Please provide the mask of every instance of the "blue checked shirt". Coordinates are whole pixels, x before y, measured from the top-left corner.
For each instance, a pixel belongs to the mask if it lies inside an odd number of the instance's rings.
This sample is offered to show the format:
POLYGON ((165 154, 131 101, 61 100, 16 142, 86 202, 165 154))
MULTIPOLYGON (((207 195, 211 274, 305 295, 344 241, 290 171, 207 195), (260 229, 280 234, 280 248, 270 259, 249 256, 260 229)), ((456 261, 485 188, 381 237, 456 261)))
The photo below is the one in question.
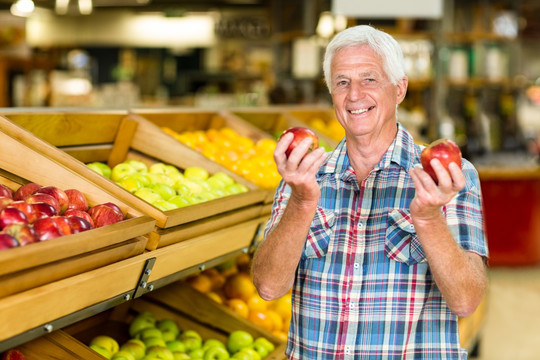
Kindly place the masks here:
MULTIPOLYGON (((321 196, 298 267, 292 295, 292 316, 286 353, 290 359, 354 359, 377 360, 431 359, 446 360, 467 358, 466 350, 460 348, 457 317, 450 311, 434 281, 410 217, 409 205, 415 194, 414 184, 407 172, 418 162, 422 147, 415 144, 410 134, 400 124, 397 136, 379 163, 362 183, 358 183, 347 156, 345 139, 338 145, 318 172, 317 179, 321 188, 321 196)), ((477 172, 469 162, 464 159, 462 167, 467 181, 466 187, 442 209, 455 240, 465 249, 484 256, 488 255, 484 232, 480 187, 477 172)), ((265 230, 266 235, 277 224, 286 206, 290 193, 290 188, 281 183, 277 190, 270 219, 265 230)))

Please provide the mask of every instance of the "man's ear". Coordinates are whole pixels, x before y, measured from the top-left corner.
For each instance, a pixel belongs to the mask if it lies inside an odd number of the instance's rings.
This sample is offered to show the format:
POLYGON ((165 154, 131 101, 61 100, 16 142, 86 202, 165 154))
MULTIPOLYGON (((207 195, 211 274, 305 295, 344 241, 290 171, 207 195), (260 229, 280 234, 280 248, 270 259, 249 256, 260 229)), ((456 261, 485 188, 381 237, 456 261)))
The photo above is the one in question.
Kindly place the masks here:
POLYGON ((396 104, 400 104, 404 99, 406 95, 408 86, 408 78, 405 76, 396 84, 397 92, 396 104))

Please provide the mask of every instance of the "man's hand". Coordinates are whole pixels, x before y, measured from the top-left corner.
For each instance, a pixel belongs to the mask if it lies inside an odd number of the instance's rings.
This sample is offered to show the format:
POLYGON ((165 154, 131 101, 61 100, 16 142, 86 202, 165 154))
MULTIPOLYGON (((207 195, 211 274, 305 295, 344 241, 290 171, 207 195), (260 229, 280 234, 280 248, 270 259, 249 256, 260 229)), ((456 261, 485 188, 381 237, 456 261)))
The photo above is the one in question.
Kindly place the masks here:
POLYGON ((415 167, 410 171, 410 175, 415 185, 416 191, 416 195, 410 205, 411 216, 419 221, 432 219, 440 214, 440 208, 449 202, 465 185, 465 178, 461 169, 457 164, 451 163, 447 172, 438 159, 432 159, 430 163, 436 173, 438 181, 438 186, 434 181, 421 167, 415 167))
POLYGON ((319 168, 326 159, 327 155, 323 148, 320 147, 313 151, 308 153, 308 149, 313 141, 309 138, 304 139, 290 154, 288 158, 285 153, 288 147, 293 140, 294 134, 285 134, 277 144, 274 153, 274 159, 276 163, 278 171, 285 182, 291 187, 293 196, 303 200, 309 200, 318 199, 320 195, 320 189, 315 179, 315 176, 319 168))

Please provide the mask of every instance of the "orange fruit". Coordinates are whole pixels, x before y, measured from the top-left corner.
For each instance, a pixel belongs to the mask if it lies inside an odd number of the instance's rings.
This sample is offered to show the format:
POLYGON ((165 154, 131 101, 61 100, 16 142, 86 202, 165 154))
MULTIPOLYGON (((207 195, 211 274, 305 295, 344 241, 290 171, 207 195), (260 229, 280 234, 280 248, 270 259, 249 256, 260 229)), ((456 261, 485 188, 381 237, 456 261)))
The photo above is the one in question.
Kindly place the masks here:
POLYGON ((249 309, 247 305, 243 300, 239 299, 229 299, 226 303, 227 307, 231 309, 231 310, 239 315, 244 318, 248 318, 249 313, 249 309))
POLYGON ((272 310, 266 310, 267 313, 273 323, 273 328, 272 326, 273 331, 281 331, 283 328, 283 320, 281 316, 276 312, 272 310))
POLYGON ((256 325, 270 332, 273 331, 274 322, 273 321, 266 311, 256 310, 249 312, 248 319, 256 325))
POLYGON ((251 311, 260 310, 258 311, 263 311, 267 310, 268 305, 267 301, 260 297, 258 293, 254 293, 248 300, 247 303, 248 307, 251 311))
POLYGON ((207 276, 208 276, 212 283, 212 285, 211 289, 213 290, 217 290, 222 289, 225 283, 226 279, 227 278, 216 269, 215 268, 211 268, 206 270, 202 273, 207 276))
POLYGON ((200 274, 193 276, 186 279, 186 282, 192 286, 194 288, 199 291, 203 293, 206 293, 212 290, 212 283, 211 279, 207 276, 203 274, 200 274))
POLYGON ((269 309, 274 311, 278 313, 282 318, 284 323, 288 323, 290 320, 292 312, 291 305, 291 295, 292 294, 288 293, 283 296, 275 300, 269 305, 269 309))
POLYGON ((223 302, 223 300, 219 294, 213 291, 211 291, 205 294, 217 303, 222 304, 223 302))
POLYGON ((282 341, 285 342, 287 341, 288 336, 286 332, 282 331, 275 330, 271 332, 273 333, 272 334, 282 341))
POLYGON ((252 295, 256 293, 256 289, 249 275, 242 272, 238 272, 228 276, 224 285, 224 292, 227 298, 231 299, 236 298, 244 300, 246 303, 252 295))

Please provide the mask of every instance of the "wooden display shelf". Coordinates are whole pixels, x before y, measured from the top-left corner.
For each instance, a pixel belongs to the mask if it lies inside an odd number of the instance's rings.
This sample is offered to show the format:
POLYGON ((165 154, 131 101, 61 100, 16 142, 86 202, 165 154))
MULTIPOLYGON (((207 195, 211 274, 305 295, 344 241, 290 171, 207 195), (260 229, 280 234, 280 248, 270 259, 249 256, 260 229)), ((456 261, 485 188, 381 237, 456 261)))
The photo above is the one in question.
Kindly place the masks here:
POLYGON ((64 190, 71 188, 79 189, 86 197, 90 206, 111 201, 118 205, 126 215, 126 220, 110 225, 76 234, 64 236, 55 239, 0 251, 0 280, 2 284, 0 291, 0 297, 6 296, 105 265, 142 253, 147 240, 144 236, 151 232, 154 227, 155 220, 132 207, 73 171, 50 159, 43 154, 29 147, 0 130, 0 182, 15 190, 25 183, 34 182, 43 185, 52 185, 64 190))
POLYGON ((46 334, 44 325, 53 323, 78 312, 93 311, 92 307, 98 305, 106 310, 108 303, 117 303, 119 299, 128 299, 139 296, 169 284, 181 278, 183 272, 187 273, 217 259, 249 249, 257 235, 263 218, 256 218, 163 247, 79 274, 18 293, 0 299, 0 336, 0 352, 5 344, 18 344, 17 340, 27 332, 36 337, 46 334), (148 275, 143 284, 141 280, 143 274, 148 275), (150 268, 149 263, 153 264, 150 268))
POLYGON ((74 111, 67 112, 51 109, 16 110, 0 112, 0 127, 33 148, 45 154, 50 158, 73 170, 155 220, 157 226, 146 246, 147 250, 154 250, 162 245, 160 241, 162 230, 193 222, 258 204, 262 204, 268 193, 189 148, 161 130, 158 126, 137 115, 130 114, 126 111, 74 111), (162 211, 143 200, 135 196, 112 181, 96 173, 87 167, 85 163, 96 161, 107 162, 111 167, 125 160, 136 159, 149 164, 160 162, 171 164, 182 170, 191 166, 200 166, 213 173, 222 171, 231 176, 235 181, 248 187, 248 192, 230 196, 169 211, 162 211))
POLYGON ((226 342, 228 336, 232 331, 241 330, 248 332, 255 338, 263 336, 273 343, 276 348, 273 352, 264 358, 265 360, 284 359, 285 344, 276 337, 224 307, 214 302, 203 294, 197 292, 181 282, 178 282, 119 306, 111 310, 70 326, 64 329, 65 333, 76 339, 77 343, 88 344, 96 335, 105 335, 113 337, 121 344, 129 339, 129 324, 140 312, 150 312, 158 319, 172 319, 177 323, 181 331, 188 330, 193 330, 199 333, 204 340, 211 338, 226 342))

